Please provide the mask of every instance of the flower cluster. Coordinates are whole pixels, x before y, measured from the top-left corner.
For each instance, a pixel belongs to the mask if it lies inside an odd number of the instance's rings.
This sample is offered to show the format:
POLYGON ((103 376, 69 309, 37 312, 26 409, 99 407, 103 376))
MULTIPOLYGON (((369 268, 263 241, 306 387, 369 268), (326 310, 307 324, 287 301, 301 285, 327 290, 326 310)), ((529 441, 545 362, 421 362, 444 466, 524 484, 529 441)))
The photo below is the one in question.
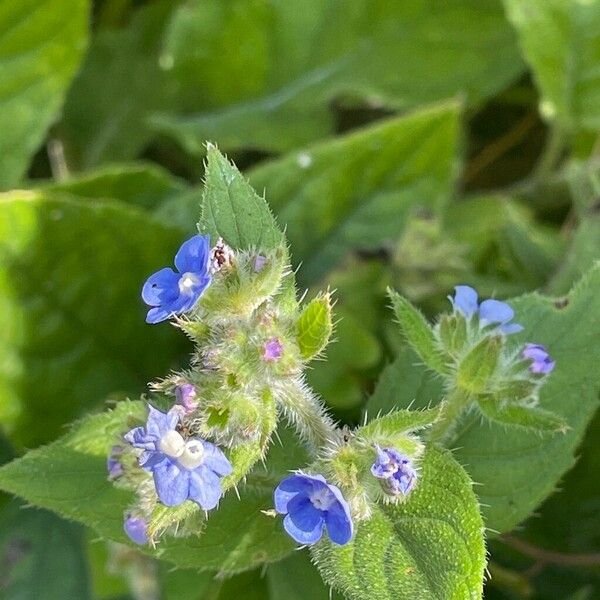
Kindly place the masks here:
MULTIPOLYGON (((455 286, 455 297, 448 297, 455 311, 464 317, 469 322, 476 316, 479 329, 497 332, 507 335, 523 331, 523 326, 512 322, 514 315, 514 311, 511 306, 506 303, 493 299, 487 299, 478 304, 478 293, 472 288, 465 285, 455 286)), ((522 358, 531 361, 529 369, 533 374, 548 374, 555 368, 555 362, 550 357, 544 346, 537 344, 527 343, 521 354, 522 358)))
POLYGON ((417 482, 418 475, 409 457, 402 454, 393 448, 381 448, 376 446, 377 458, 371 467, 371 471, 374 476, 382 481, 382 484, 386 492, 394 496, 401 495, 406 496, 413 490, 417 482))
POLYGON ((477 316, 478 324, 481 329, 492 326, 499 331, 505 334, 517 333, 523 330, 523 326, 512 322, 514 315, 514 310, 506 303, 493 299, 487 299, 478 304, 478 294, 473 288, 463 285, 455 286, 455 293, 454 297, 448 297, 455 311, 462 314, 468 321, 477 316))
POLYGON ((307 388, 302 375, 303 365, 322 351, 332 330, 329 294, 318 296, 302 310, 284 294, 278 295, 288 273, 285 248, 269 252, 235 252, 220 238, 212 249, 208 236, 196 235, 182 244, 174 259, 175 269, 164 268, 151 275, 142 288, 142 298, 149 308, 145 321, 153 324, 172 319, 196 344, 190 368, 150 385, 155 396, 149 400, 145 423, 130 429, 112 449, 106 463, 110 481, 137 491, 138 502, 125 513, 124 532, 137 544, 155 543, 157 535, 169 531, 187 534, 197 521, 188 520, 195 510, 210 511, 217 508, 225 491, 236 484, 265 453, 281 412, 287 418, 319 458, 308 468, 284 478, 274 491, 275 512, 284 515, 283 528, 294 540, 303 545, 316 544, 326 531, 331 542, 342 545, 353 539, 354 522, 369 517, 370 505, 382 499, 391 502, 407 499, 419 480, 411 456, 398 451, 390 440, 402 439, 394 434, 383 446, 367 438, 354 445, 338 442, 343 439, 315 395, 307 388), (344 452, 350 450, 356 454, 352 471, 358 479, 344 477, 344 452), (321 329, 315 329, 314 319, 326 316, 321 329), (324 459, 323 448, 338 448, 324 459))

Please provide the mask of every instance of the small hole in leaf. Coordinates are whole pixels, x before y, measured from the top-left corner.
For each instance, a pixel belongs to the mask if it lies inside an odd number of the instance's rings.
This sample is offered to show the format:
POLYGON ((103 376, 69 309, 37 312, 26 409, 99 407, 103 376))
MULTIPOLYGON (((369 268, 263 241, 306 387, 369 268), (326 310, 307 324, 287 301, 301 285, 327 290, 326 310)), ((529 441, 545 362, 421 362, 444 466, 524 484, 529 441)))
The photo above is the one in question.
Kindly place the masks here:
POLYGON ((566 297, 555 301, 554 306, 558 309, 562 309, 566 307, 569 303, 569 299, 566 297))

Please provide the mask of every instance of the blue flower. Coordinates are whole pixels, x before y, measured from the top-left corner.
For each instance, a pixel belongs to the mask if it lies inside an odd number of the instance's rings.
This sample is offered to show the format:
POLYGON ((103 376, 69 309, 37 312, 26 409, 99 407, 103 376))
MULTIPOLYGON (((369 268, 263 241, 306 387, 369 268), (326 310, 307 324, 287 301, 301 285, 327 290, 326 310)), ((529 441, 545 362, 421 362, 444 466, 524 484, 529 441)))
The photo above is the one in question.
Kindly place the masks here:
POLYGON ((278 513, 286 515, 283 522, 285 530, 296 541, 302 544, 315 544, 321 537, 325 526, 332 542, 342 545, 348 543, 352 537, 353 529, 349 506, 338 487, 327 483, 323 476, 298 473, 288 477, 281 482, 275 490, 274 497, 275 509, 278 513))
POLYGON ((510 323, 514 317, 514 310, 506 303, 492 299, 485 300, 478 305, 478 294, 474 289, 468 286, 463 285, 455 287, 455 293, 454 298, 448 297, 455 311, 463 315, 466 319, 470 319, 476 314, 478 314, 480 327, 483 328, 493 324, 503 333, 508 334, 520 332, 524 329, 520 324, 510 323))
POLYGON ((384 448, 376 447, 377 457, 371 468, 372 474, 377 478, 384 480, 384 486, 387 492, 393 495, 408 495, 415 486, 418 478, 417 472, 414 468, 410 459, 393 448, 384 448))
POLYGON ((182 244, 175 257, 175 263, 178 273, 170 268, 164 268, 150 276, 144 285, 142 291, 142 297, 145 303, 152 307, 147 313, 146 322, 154 324, 165 320, 176 314, 181 314, 191 310, 210 283, 211 277, 209 269, 210 249, 208 236, 196 235, 182 244))
POLYGON ((532 361, 529 368, 531 372, 538 374, 548 374, 555 368, 555 361, 550 356, 543 345, 527 343, 522 353, 523 358, 532 361))
POLYGON ((135 447, 144 450, 138 458, 140 466, 153 473, 155 487, 159 500, 167 506, 176 506, 189 499, 197 503, 205 510, 210 510, 217 505, 222 495, 220 478, 232 472, 232 466, 221 450, 213 444, 199 438, 184 439, 176 428, 182 413, 181 406, 175 406, 166 414, 150 406, 146 427, 136 427, 125 435, 125 440, 135 447))
POLYGON ((137 544, 142 545, 148 543, 147 532, 147 523, 143 518, 130 515, 125 518, 124 525, 124 531, 131 540, 137 544))

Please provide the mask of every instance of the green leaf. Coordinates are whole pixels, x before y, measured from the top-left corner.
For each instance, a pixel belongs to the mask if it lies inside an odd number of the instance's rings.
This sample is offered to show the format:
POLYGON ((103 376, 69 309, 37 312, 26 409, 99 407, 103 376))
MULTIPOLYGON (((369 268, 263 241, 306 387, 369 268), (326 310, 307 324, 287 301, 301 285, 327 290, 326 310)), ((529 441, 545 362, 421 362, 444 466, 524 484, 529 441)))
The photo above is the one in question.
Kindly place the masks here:
POLYGON ((0 589, 0 596, 7 600, 64 600, 68 598, 80 600, 91 600, 92 597, 81 528, 65 521, 46 511, 26 509, 14 502, 12 502, 0 511, 0 556, 2 556, 2 585, 0 589))
POLYGON ((600 5, 596 2, 589 2, 577 0, 504 0, 508 16, 518 32, 525 57, 531 67, 542 96, 540 108, 542 116, 568 130, 587 129, 600 130, 600 78, 597 68, 600 57, 600 5))
POLYGON ((359 433, 361 437, 373 439, 379 437, 384 437, 400 433, 417 431, 427 427, 435 421, 439 413, 438 409, 425 409, 416 411, 402 410, 396 410, 372 420, 367 424, 359 429, 359 433))
POLYGON ((68 165, 83 169, 111 161, 125 160, 137 157, 154 135, 146 123, 148 112, 166 107, 169 87, 158 60, 161 35, 175 4, 169 0, 163 0, 150 4, 135 13, 128 27, 98 31, 94 37, 85 61, 68 94, 59 133, 65 143, 68 165))
POLYGON ((432 448, 425 453, 421 466, 419 485, 403 503, 378 506, 371 519, 357 525, 354 539, 346 546, 337 546, 328 541, 323 541, 314 547, 313 555, 325 580, 353 600, 452 599, 481 598, 483 583, 483 572, 486 560, 482 521, 470 478, 450 454, 432 448))
POLYGON ((234 165, 210 143, 207 148, 207 163, 205 177, 205 185, 202 201, 202 213, 199 227, 202 232, 210 234, 213 242, 220 236, 235 249, 245 249, 254 248, 265 250, 275 249, 284 243, 284 238, 275 221, 265 200, 258 195, 234 165))
MULTIPOLYGON (((522 521, 553 491, 559 479, 575 463, 575 454, 586 427, 598 406, 600 379, 596 341, 600 335, 600 264, 591 270, 565 298, 551 299, 532 293, 510 301, 516 313, 515 321, 524 325, 525 331, 509 338, 515 345, 527 341, 544 344, 558 365, 540 391, 540 408, 553 412, 566 421, 570 429, 564 434, 536 436, 529 431, 482 422, 477 414, 465 420, 453 442, 457 458, 478 485, 477 489, 487 527, 500 532, 509 531, 522 521)), ((405 352, 383 377, 386 389, 375 395, 375 401, 367 405, 368 412, 411 406, 415 408, 430 406, 433 396, 440 400, 442 392, 441 382, 436 380, 416 362, 414 355, 405 352), (395 390, 388 389, 395 382, 395 390)))
MULTIPOLYGON (((178 179, 162 168, 152 163, 133 163, 107 166, 93 171, 58 182, 49 182, 38 187, 40 191, 66 194, 83 199, 92 200, 117 200, 144 208, 151 209, 160 206, 173 197, 178 197, 189 189, 185 182, 178 179)), ((196 218, 187 223, 187 228, 193 231, 196 218)), ((164 222, 178 226, 168 220, 164 222)))
POLYGON ((438 210, 445 206, 452 192, 459 128, 458 105, 445 104, 386 121, 345 136, 294 152, 251 171, 249 175, 251 184, 258 190, 266 189, 269 203, 286 232, 295 262, 303 265, 298 275, 302 282, 314 282, 351 250, 380 248, 385 243, 399 238, 409 213, 417 207, 438 210))
POLYGON ((297 323, 297 334, 296 336, 302 358, 305 360, 311 360, 320 354, 327 344, 332 333, 333 327, 332 320, 331 299, 328 293, 319 296, 310 301, 303 309, 297 323))
POLYGON ((479 400, 478 407, 486 418, 501 425, 522 427, 520 428, 541 432, 559 433, 564 433, 568 427, 563 419, 552 412, 542 409, 534 407, 523 406, 509 403, 502 405, 493 400, 479 400))
POLYGON ((308 549, 296 551, 283 560, 268 566, 267 577, 269 592, 268 600, 343 600, 342 596, 336 593, 331 593, 329 587, 324 584, 315 566, 311 563, 308 549))
POLYGON ((79 64, 87 44, 89 9, 88 0, 66 0, 59 2, 52 0, 0 0, 0 69, 2 76, 0 87, 0 129, 2 133, 0 144, 0 189, 6 189, 18 183, 26 172, 31 158, 42 142, 48 128, 52 124, 61 108, 66 90, 79 64))
POLYGON ((159 131, 175 137, 190 153, 202 155, 205 139, 217 139, 224 149, 253 148, 274 152, 291 149, 332 133, 336 124, 331 106, 337 103, 403 110, 459 95, 474 103, 501 90, 523 71, 514 35, 504 18, 501 3, 496 0, 449 0, 434 5, 424 0, 408 3, 379 0, 302 0, 292 5, 285 1, 237 0, 225 3, 215 0, 188 3, 177 11, 167 33, 162 61, 172 69, 170 74, 186 92, 190 112, 181 116, 165 113, 154 116, 153 123, 159 131))
POLYGON ((572 285, 600 259, 600 214, 590 214, 582 220, 572 238, 570 247, 561 265, 549 283, 550 290, 555 294, 566 293, 572 285))
MULTIPOLYGON (((91 527, 103 537, 131 545, 123 531, 123 514, 133 500, 132 493, 116 487, 106 479, 106 457, 114 441, 130 424, 143 419, 145 412, 143 402, 119 402, 113 411, 88 417, 75 426, 72 431, 50 445, 31 451, 22 457, 0 468, 0 489, 22 497, 32 504, 47 509, 91 527)), ((287 429, 279 432, 284 444, 273 444, 264 467, 258 465, 239 488, 241 502, 233 492, 228 493, 217 510, 211 512, 205 528, 200 536, 194 536, 162 539, 155 550, 144 546, 143 551, 182 567, 231 573, 248 569, 282 558, 295 548, 293 542, 283 531, 280 521, 264 515, 261 511, 272 508, 272 491, 290 469, 306 463, 307 457, 287 429)))
POLYGON ((141 284, 154 271, 171 263, 183 236, 180 230, 163 225, 133 207, 113 202, 94 203, 31 192, 17 192, 0 196, 0 385, 0 419, 16 442, 30 447, 56 437, 63 425, 116 391, 123 393, 139 393, 151 378, 167 370, 186 348, 186 341, 168 326, 151 326, 144 323, 145 310, 140 298, 141 284))
POLYGON ((389 289, 388 294, 392 302, 392 306, 395 314, 399 322, 406 340, 428 367, 439 373, 445 373, 448 369, 443 355, 438 346, 433 330, 421 312, 408 301, 393 290, 389 289))

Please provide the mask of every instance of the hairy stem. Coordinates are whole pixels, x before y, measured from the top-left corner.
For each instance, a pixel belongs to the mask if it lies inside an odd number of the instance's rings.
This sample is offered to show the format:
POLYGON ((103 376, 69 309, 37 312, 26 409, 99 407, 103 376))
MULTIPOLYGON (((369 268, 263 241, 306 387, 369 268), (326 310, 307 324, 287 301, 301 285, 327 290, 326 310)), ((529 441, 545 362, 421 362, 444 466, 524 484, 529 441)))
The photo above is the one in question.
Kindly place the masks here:
POLYGON ((567 566, 596 566, 600 565, 600 553, 578 554, 569 554, 543 549, 533 545, 525 541, 510 535, 502 535, 500 540, 517 551, 542 563, 549 564, 555 564, 567 566))
POLYGON ((311 451, 315 452, 320 448, 328 445, 337 438, 336 428, 333 421, 329 416, 318 397, 302 379, 294 379, 279 386, 274 390, 279 406, 287 420, 298 432, 301 437, 307 444, 311 451))
POLYGON ((446 445, 452 440, 457 425, 461 415, 469 403, 471 399, 469 395, 461 390, 456 389, 447 395, 442 404, 439 415, 432 427, 430 433, 430 437, 431 441, 441 444, 446 445))

